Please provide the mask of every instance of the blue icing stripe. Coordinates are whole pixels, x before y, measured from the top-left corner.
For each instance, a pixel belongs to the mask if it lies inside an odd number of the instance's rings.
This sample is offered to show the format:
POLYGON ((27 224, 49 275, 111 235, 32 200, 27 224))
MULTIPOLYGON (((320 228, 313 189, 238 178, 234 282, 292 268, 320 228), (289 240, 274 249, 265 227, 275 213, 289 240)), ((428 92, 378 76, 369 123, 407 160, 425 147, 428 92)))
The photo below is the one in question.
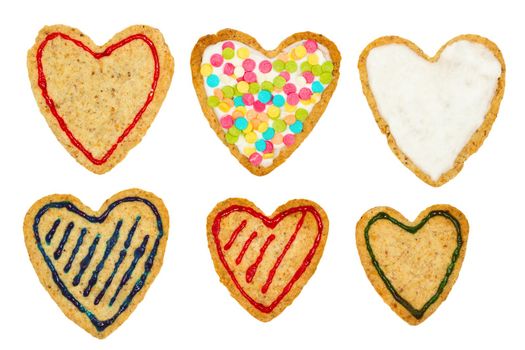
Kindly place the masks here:
MULTIPOLYGON (((146 199, 139 197, 126 197, 115 201, 109 205, 107 209, 99 216, 91 216, 78 209, 75 205, 68 201, 56 202, 52 202, 45 205, 40 209, 35 217, 33 224, 33 231, 36 244, 52 274, 52 278, 64 297, 70 301, 78 310, 86 315, 99 333, 115 322, 118 317, 128 308, 136 294, 144 287, 147 278, 152 268, 160 243, 161 238, 164 236, 162 219, 155 205, 146 199), (65 284, 60 277, 54 265, 52 260, 46 253, 42 245, 38 228, 42 216, 51 208, 61 209, 65 209, 83 218, 92 223, 103 223, 107 218, 111 211, 120 204, 129 202, 141 202, 150 208, 156 219, 158 233, 152 248, 144 264, 144 271, 136 281, 131 290, 119 307, 113 316, 105 320, 100 320, 70 292, 65 284)), ((83 229, 75 247, 77 251, 82 243, 83 237, 87 231, 83 229)), ((53 226, 55 231, 60 221, 56 220, 53 226)), ((99 236, 96 236, 92 245, 97 245, 99 236)), ((74 258, 75 251, 70 258, 71 262, 74 258)), ((134 225, 133 232, 136 228, 138 218, 134 225)), ((134 253, 139 255, 140 251, 134 253)), ((145 243, 143 243, 145 250, 145 243)))

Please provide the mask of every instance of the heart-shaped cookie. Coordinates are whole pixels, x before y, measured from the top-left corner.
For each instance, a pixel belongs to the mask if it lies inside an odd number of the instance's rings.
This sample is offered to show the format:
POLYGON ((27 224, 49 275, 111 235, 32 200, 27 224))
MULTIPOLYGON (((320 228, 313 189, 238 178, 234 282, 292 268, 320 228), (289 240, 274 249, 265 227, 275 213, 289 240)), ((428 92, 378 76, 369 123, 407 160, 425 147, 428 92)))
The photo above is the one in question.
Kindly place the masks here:
POLYGON ((313 202, 301 199, 290 201, 277 209, 271 217, 267 217, 249 200, 234 198, 220 202, 208 216, 207 225, 208 242, 214 265, 222 283, 227 287, 231 294, 248 312, 261 321, 269 321, 281 313, 295 299, 314 272, 322 255, 328 232, 328 219, 323 209, 313 202))
POLYGON ((356 225, 356 242, 362 264, 369 279, 376 290, 393 311, 410 324, 416 325, 422 322, 432 314, 447 297, 458 276, 465 254, 469 228, 466 217, 457 209, 448 205, 434 205, 422 212, 414 222, 410 222, 394 209, 387 207, 376 207, 365 213, 356 225))
POLYGON ((24 225, 25 240, 30 259, 42 284, 64 313, 69 318, 94 336, 100 338, 106 337, 124 322, 144 297, 146 292, 161 268, 168 232, 168 213, 161 199, 150 193, 135 189, 131 189, 119 193, 108 199, 97 213, 84 206, 77 198, 70 195, 50 195, 39 200, 30 208, 25 218, 24 225))
POLYGON ((255 39, 244 33, 226 28, 215 35, 208 35, 201 38, 193 50, 191 58, 192 77, 195 89, 204 114, 219 137, 243 166, 256 175, 266 175, 286 160, 303 141, 313 128, 323 113, 336 86, 339 77, 340 55, 334 43, 321 35, 309 32, 297 33, 287 38, 274 50, 268 51, 263 49, 255 39))
POLYGON ((60 25, 44 27, 38 34, 34 46, 29 50, 27 60, 29 75, 34 95, 45 119, 57 138, 71 155, 81 164, 94 173, 101 174, 108 171, 124 158, 130 149, 139 143, 154 119, 168 90, 173 72, 173 59, 161 33, 156 29, 142 25, 132 26, 117 34, 103 46, 96 46, 91 39, 76 29, 60 25))
POLYGON ((361 54, 358 64, 363 90, 378 125, 387 138, 389 146, 402 163, 424 181, 433 186, 441 186, 458 174, 467 158, 481 146, 495 120, 504 91, 505 81, 505 64, 501 53, 496 45, 487 39, 474 35, 461 35, 447 42, 434 57, 429 57, 412 42, 398 37, 382 37, 369 44, 361 54))

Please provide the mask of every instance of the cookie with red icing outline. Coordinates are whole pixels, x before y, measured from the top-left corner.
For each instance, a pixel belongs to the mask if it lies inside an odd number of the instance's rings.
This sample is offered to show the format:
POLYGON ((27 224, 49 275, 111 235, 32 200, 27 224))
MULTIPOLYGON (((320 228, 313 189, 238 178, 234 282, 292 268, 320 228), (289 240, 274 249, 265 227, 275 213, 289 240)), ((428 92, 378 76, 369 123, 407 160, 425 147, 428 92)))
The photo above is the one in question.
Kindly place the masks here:
POLYGON ((266 175, 281 164, 294 152, 310 133, 324 112, 337 85, 341 56, 335 44, 322 35, 310 32, 295 33, 282 41, 275 50, 266 50, 252 37, 244 33, 231 29, 224 29, 213 35, 207 35, 199 39, 193 50, 191 58, 192 79, 202 110, 210 125, 221 140, 244 167, 257 176, 266 175))
POLYGON ((292 303, 314 272, 322 255, 328 232, 328 219, 323 209, 314 202, 303 199, 292 200, 276 209, 274 213, 268 217, 250 201, 240 198, 231 198, 217 204, 207 218, 207 234, 209 246, 214 265, 222 283, 227 287, 231 294, 248 312, 261 321, 270 321, 292 303))
POLYGON ((33 92, 41 112, 58 140, 77 161, 93 173, 101 174, 110 170, 125 157, 129 150, 139 143, 157 114, 169 88, 173 72, 173 59, 160 31, 144 25, 131 26, 116 35, 103 46, 98 46, 88 37, 77 29, 61 25, 45 26, 40 30, 33 47, 29 50, 27 60, 29 75, 33 92))

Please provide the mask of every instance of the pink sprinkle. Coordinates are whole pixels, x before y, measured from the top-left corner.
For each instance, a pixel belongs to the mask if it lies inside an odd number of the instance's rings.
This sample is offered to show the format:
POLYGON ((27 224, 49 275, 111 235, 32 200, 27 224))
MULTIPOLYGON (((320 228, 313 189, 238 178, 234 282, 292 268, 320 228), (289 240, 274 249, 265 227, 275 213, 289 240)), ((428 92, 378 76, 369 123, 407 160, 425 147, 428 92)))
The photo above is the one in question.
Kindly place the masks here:
POLYGON ((233 120, 232 116, 228 115, 226 115, 220 119, 221 126, 226 129, 227 129, 231 128, 233 124, 233 120))
POLYGON ((289 81, 290 77, 290 74, 288 72, 284 71, 283 70, 280 74, 280 76, 284 78, 287 81, 289 81))
POLYGON ((294 134, 288 134, 283 137, 283 142, 286 146, 290 146, 294 144, 295 140, 295 138, 294 134))
POLYGON ((271 71, 272 69, 272 64, 270 61, 266 60, 262 61, 261 61, 259 65, 259 70, 263 73, 267 73, 271 71))
POLYGON ((313 82, 314 78, 314 77, 313 73, 309 71, 304 71, 306 72, 302 72, 304 73, 302 74, 307 83, 311 84, 313 82))
POLYGON ((210 59, 210 63, 215 67, 220 67, 222 64, 224 59, 223 59, 222 55, 218 54, 213 54, 210 59))
POLYGON ((260 164, 261 163, 263 158, 262 157, 260 153, 255 152, 250 155, 249 160, 252 164, 256 166, 260 164))
POLYGON ((299 92, 299 96, 301 100, 309 100, 312 95, 312 91, 308 88, 304 87, 305 88, 301 88, 299 92))
POLYGON ((290 105, 294 106, 298 104, 299 102, 299 98, 298 94, 294 92, 294 93, 289 94, 287 97, 287 103, 290 105))
POLYGON ((269 153, 273 152, 274 146, 272 142, 267 140, 266 142, 265 140, 266 146, 266 147, 264 151, 262 152, 265 153, 269 153))
POLYGON ((242 65, 245 71, 250 72, 252 72, 255 68, 256 64, 254 60, 248 58, 243 61, 242 65))
POLYGON ((288 95, 294 93, 296 93, 296 87, 295 85, 291 83, 288 83, 283 86, 283 91, 288 95))
POLYGON ((244 75, 244 81, 249 82, 247 83, 252 83, 257 81, 257 77, 255 73, 251 71, 247 71, 244 75))
POLYGON ((227 41, 223 43, 222 47, 223 51, 225 48, 229 48, 234 49, 235 47, 233 43, 234 42, 228 41, 227 41))
POLYGON ((234 72, 234 68, 235 68, 233 64, 231 63, 226 63, 224 66, 223 70, 224 74, 228 75, 232 75, 234 72))
POLYGON ((314 53, 317 49, 318 47, 317 42, 316 42, 313 40, 306 40, 304 44, 305 47, 308 53, 314 53))
POLYGON ((265 109, 265 104, 258 100, 253 103, 253 108, 254 106, 255 111, 259 112, 263 112, 265 109))
POLYGON ((250 106, 254 104, 254 98, 252 94, 248 94, 248 93, 243 95, 242 99, 245 105, 250 106))

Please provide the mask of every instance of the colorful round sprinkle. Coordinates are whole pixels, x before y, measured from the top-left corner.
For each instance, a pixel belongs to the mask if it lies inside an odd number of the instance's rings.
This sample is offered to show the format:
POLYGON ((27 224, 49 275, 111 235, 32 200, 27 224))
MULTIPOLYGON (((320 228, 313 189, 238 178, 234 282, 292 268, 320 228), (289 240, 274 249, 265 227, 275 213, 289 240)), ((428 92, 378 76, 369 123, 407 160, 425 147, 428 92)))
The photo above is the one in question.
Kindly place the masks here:
POLYGON ((296 122, 291 125, 290 126, 290 130, 295 134, 296 134, 300 133, 303 129, 303 123, 301 121, 297 120, 296 121, 296 122))
POLYGON ((259 153, 255 152, 250 155, 249 160, 254 166, 259 166, 262 161, 262 157, 259 153))
POLYGON ((212 66, 216 67, 220 67, 222 64, 224 60, 223 56, 218 54, 213 54, 210 59, 210 62, 212 66))
POLYGON ((218 86, 220 81, 219 77, 217 75, 213 74, 212 74, 207 77, 206 82, 209 87, 214 88, 218 86))
POLYGON ((259 68, 260 72, 265 73, 267 73, 271 71, 272 69, 272 64, 271 62, 267 60, 264 60, 259 63, 259 68))

